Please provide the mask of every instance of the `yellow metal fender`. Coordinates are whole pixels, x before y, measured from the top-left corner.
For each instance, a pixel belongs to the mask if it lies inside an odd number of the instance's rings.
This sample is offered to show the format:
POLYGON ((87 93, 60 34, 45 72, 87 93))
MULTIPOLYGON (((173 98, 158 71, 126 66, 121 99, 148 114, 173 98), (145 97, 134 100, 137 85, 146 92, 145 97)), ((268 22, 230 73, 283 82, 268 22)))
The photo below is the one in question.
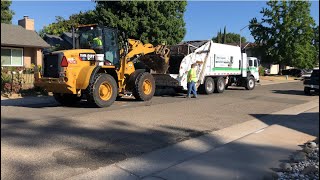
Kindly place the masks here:
POLYGON ((84 67, 81 69, 77 78, 76 85, 76 89, 86 89, 88 87, 91 76, 91 75, 93 71, 97 66, 86 66, 88 67, 84 67))

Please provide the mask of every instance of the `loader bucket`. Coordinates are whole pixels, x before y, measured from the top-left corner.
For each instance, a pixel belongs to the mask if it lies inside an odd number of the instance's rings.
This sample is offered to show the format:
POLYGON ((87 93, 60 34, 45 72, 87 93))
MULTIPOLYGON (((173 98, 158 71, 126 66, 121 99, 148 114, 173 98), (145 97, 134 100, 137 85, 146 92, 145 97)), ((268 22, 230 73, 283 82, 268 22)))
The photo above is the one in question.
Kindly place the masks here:
POLYGON ((153 70, 157 73, 165 74, 167 71, 169 67, 169 53, 170 51, 166 46, 160 45, 154 48, 156 48, 156 51, 153 53, 148 54, 141 56, 139 60, 144 63, 147 67, 153 70))

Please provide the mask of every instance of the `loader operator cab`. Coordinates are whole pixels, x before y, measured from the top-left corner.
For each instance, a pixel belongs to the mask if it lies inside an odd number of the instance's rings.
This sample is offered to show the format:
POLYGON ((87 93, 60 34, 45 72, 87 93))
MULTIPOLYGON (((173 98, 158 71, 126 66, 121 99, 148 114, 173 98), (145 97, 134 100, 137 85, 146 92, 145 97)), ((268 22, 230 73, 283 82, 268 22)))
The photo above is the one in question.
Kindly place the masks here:
POLYGON ((116 65, 120 64, 119 59, 120 59, 119 54, 119 50, 117 33, 117 29, 110 28, 96 25, 88 25, 84 26, 79 26, 76 30, 77 35, 78 33, 78 37, 76 39, 77 48, 82 49, 93 49, 97 55, 98 54, 99 54, 103 56, 104 64, 109 64, 116 65))

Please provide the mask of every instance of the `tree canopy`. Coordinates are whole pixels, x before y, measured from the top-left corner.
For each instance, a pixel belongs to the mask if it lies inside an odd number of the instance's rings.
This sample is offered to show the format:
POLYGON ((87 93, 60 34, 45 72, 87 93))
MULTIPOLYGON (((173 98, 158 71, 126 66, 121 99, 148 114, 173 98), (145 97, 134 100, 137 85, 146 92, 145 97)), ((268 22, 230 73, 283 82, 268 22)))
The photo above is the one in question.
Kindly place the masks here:
POLYGON ((262 56, 262 60, 271 62, 272 63, 279 63, 281 66, 286 65, 302 68, 311 68, 314 66, 316 59, 316 49, 313 41, 315 34, 314 27, 315 23, 310 14, 310 3, 306 1, 269 1, 267 4, 268 8, 263 8, 260 13, 264 15, 260 22, 255 18, 251 19, 249 28, 253 37, 254 37, 255 41, 259 46, 258 49, 262 56))
POLYGON ((12 22, 12 18, 14 14, 14 13, 11 9, 10 11, 10 6, 12 2, 9 0, 1 0, 1 23, 11 24, 12 22))
POLYGON ((159 44, 165 41, 168 44, 175 44, 180 42, 183 38, 186 32, 185 23, 183 19, 183 15, 186 9, 187 1, 95 1, 96 5, 95 10, 89 11, 82 13, 71 15, 68 20, 66 20, 58 16, 55 22, 41 30, 40 34, 48 33, 49 34, 60 35, 62 32, 71 31, 72 26, 78 24, 92 24, 96 23, 110 27, 116 28, 121 32, 125 32, 129 38, 139 39, 145 43, 159 44))
POLYGON ((70 19, 64 19, 64 18, 60 16, 56 16, 56 22, 52 23, 40 30, 39 34, 43 37, 44 34, 59 35, 60 35, 64 32, 71 32, 73 26, 75 26, 81 24, 93 24, 92 21, 97 22, 93 20, 95 15, 94 11, 90 10, 92 11, 83 12, 79 11, 81 12, 77 14, 73 14, 68 18, 70 19))
MULTIPOLYGON (((221 31, 217 33, 217 36, 212 38, 213 41, 219 43, 225 42, 224 43, 224 44, 229 43, 239 43, 240 41, 240 34, 232 33, 227 33, 222 37, 221 31), (224 39, 226 40, 223 40, 224 39)), ((245 37, 241 37, 241 42, 244 43, 246 42, 246 38, 245 37)))

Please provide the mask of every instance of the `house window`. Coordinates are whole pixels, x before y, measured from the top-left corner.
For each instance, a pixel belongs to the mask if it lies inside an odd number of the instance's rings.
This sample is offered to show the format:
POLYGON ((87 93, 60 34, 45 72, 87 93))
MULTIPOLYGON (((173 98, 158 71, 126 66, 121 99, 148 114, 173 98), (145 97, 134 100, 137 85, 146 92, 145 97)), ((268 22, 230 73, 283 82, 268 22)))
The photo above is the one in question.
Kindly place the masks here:
POLYGON ((19 48, 1 48, 1 65, 4 66, 23 66, 23 49, 19 48))

